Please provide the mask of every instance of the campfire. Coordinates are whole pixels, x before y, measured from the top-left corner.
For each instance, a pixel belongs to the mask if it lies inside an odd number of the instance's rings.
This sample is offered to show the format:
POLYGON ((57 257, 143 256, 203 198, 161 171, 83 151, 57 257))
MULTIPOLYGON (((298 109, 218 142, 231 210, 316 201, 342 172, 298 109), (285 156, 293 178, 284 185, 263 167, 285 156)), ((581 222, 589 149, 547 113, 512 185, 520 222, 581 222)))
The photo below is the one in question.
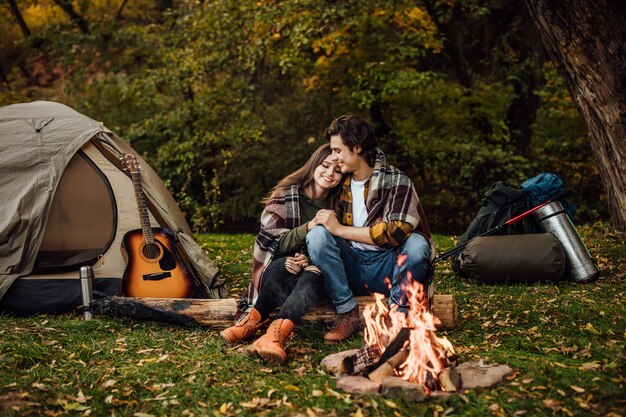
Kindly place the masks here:
MULTIPOLYGON (((342 369, 347 374, 365 376, 375 383, 381 383, 389 377, 395 377, 419 385, 427 395, 434 391, 455 391, 458 384, 450 380, 451 371, 456 364, 456 355, 452 344, 444 337, 438 337, 435 333, 439 320, 430 312, 428 295, 423 285, 413 279, 408 271, 407 283, 403 288, 407 298, 408 309, 406 313, 398 310, 397 306, 389 307, 382 294, 373 294, 374 302, 367 305, 363 313, 365 325, 364 336, 365 346, 354 353, 343 358, 342 369)), ((407 259, 405 254, 397 260, 400 267, 407 259)))
MULTIPOLYGON (((482 361, 458 364, 455 351, 451 343, 444 337, 438 337, 435 332, 440 320, 432 314, 429 296, 424 286, 408 275, 404 289, 409 310, 405 313, 394 307, 390 308, 381 294, 373 294, 374 302, 365 306, 363 313, 365 325, 364 336, 364 347, 328 355, 321 363, 322 368, 338 376, 337 387, 347 392, 378 394, 415 401, 422 401, 432 396, 443 396, 463 390, 480 387, 488 387, 502 382, 514 372, 508 365, 487 364, 482 361)), ((398 258, 399 266, 407 260, 406 255, 398 258)))
MULTIPOLYGON (((371 380, 379 382, 388 376, 395 375, 405 380, 420 384, 427 392, 446 389, 446 384, 442 385, 439 378, 443 370, 456 364, 456 356, 452 344, 444 337, 438 337, 435 333, 439 320, 430 312, 428 295, 423 285, 413 279, 408 271, 407 283, 403 288, 407 297, 408 310, 406 314, 397 310, 397 306, 388 307, 382 294, 374 294, 375 301, 367 306, 364 311, 365 328, 364 337, 367 352, 374 363, 366 372, 371 380)), ((399 257, 398 264, 402 265, 406 260, 406 254, 399 257)))

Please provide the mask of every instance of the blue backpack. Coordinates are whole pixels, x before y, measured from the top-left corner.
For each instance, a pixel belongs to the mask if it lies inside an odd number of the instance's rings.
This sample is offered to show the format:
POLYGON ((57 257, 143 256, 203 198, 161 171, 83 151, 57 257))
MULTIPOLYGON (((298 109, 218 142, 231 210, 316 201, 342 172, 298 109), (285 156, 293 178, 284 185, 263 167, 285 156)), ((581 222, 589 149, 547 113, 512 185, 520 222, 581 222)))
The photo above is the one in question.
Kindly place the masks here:
MULTIPOLYGON (((522 189, 527 190, 527 207, 530 209, 546 201, 565 190, 562 179, 556 175, 551 173, 542 173, 534 177, 528 179, 521 184, 522 189)), ((563 206, 565 211, 572 221, 577 207, 565 200, 560 200, 563 206)))

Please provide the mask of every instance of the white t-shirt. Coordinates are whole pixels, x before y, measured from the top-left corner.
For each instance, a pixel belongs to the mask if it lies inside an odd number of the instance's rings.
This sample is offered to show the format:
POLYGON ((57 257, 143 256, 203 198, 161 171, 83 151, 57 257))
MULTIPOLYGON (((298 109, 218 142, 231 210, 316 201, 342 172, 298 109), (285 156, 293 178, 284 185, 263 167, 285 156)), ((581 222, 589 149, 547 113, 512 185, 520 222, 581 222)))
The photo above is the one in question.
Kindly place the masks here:
MULTIPOLYGON (((367 180, 357 181, 352 178, 351 181, 352 203, 352 225, 356 227, 362 227, 365 225, 368 215, 367 208, 365 202, 365 184, 367 180)), ((379 251, 384 250, 377 246, 353 241, 352 240, 351 245, 356 248, 366 251, 379 251)))

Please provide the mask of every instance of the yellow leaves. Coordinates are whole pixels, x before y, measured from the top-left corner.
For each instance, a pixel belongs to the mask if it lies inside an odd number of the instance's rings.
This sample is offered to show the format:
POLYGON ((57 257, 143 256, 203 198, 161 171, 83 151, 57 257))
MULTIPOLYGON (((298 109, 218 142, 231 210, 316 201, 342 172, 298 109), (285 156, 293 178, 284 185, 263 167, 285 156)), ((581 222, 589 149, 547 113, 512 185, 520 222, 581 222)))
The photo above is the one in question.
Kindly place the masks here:
POLYGON ((254 397, 251 401, 247 402, 241 402, 240 405, 245 408, 261 408, 265 406, 270 402, 270 398, 266 398, 254 397))
MULTIPOLYGON (((349 50, 347 46, 341 42, 342 40, 347 38, 347 33, 345 29, 337 29, 314 41, 313 41, 311 46, 315 54, 322 53, 329 57, 333 54, 336 58, 348 52, 349 50)), ((320 62, 321 65, 324 62, 320 62)))
POLYGON ((601 369, 601 364, 596 361, 592 361, 594 362, 583 363, 579 368, 579 369, 587 371, 601 369))
POLYGON ((41 391, 48 391, 48 388, 42 383, 38 382, 34 382, 30 385, 33 387, 41 391))
POLYGON ((585 326, 584 328, 585 330, 597 335, 598 334, 600 333, 592 324, 588 322, 585 326))
POLYGON ((352 417, 364 417, 362 411, 360 407, 357 407, 357 409, 355 413, 354 413, 352 417))
POLYGON ((299 392, 300 390, 301 389, 294 385, 286 385, 283 387, 285 390, 299 392))
POLYGON ((219 410, 221 414, 227 414, 229 409, 232 407, 232 403, 228 402, 229 403, 224 403, 220 406, 219 410))
POLYGON ((101 384, 102 389, 103 388, 109 388, 114 386, 118 381, 115 379, 110 379, 101 384))
POLYGON ((154 384, 146 389, 150 390, 149 391, 153 392, 157 391, 161 391, 168 388, 174 387, 176 385, 173 383, 156 383, 158 384, 154 384))
POLYGON ((584 393, 586 390, 583 388, 578 386, 572 385, 569 387, 576 392, 580 393, 584 393))

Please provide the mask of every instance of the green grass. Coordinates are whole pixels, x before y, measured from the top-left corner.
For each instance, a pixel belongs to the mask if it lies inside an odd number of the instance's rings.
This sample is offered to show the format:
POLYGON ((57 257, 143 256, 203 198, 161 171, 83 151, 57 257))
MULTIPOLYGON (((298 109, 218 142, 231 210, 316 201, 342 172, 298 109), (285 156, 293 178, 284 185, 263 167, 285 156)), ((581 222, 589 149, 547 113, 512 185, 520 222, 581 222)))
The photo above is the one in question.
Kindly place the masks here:
MULTIPOLYGON (((334 378, 319 368, 320 359, 331 353, 359 346, 363 341, 356 339, 338 346, 327 346, 320 342, 326 327, 320 325, 301 327, 287 345, 289 359, 283 367, 270 367, 226 345, 218 336, 218 329, 184 328, 160 324, 99 317, 89 323, 74 315, 17 318, 0 315, 0 415, 97 416, 228 416, 241 415, 292 416, 444 416, 499 416, 626 415, 625 314, 623 299, 626 294, 625 237, 600 224, 579 229, 604 271, 599 281, 587 284, 562 283, 556 284, 486 286, 454 278, 446 261, 438 265, 436 276, 437 293, 456 294, 460 322, 455 330, 437 333, 451 340, 462 362, 482 360, 488 363, 508 364, 516 370, 512 378, 498 386, 419 403, 410 403, 367 395, 350 395, 337 391, 334 378)), ((233 295, 245 287, 250 275, 252 235, 200 235, 198 237, 229 281, 233 295)), ((451 237, 436 236, 438 250, 445 250, 455 243, 451 237)))

